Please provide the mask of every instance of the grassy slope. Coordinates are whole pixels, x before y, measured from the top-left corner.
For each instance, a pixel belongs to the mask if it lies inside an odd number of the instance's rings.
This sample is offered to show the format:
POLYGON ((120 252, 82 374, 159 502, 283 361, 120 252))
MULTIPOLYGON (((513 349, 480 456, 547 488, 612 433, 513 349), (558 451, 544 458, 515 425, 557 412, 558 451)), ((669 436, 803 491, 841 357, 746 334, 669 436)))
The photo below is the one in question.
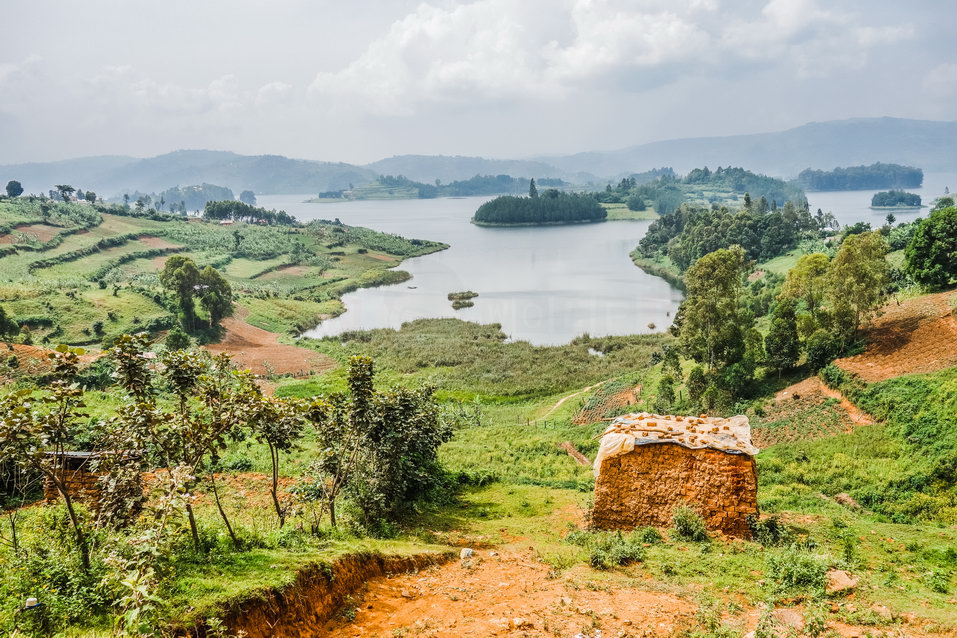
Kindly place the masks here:
MULTIPOLYGON (((32 325, 35 340, 47 338, 72 344, 93 344, 103 339, 93 331, 93 323, 102 322, 106 336, 139 330, 151 321, 169 317, 169 311, 153 299, 162 292, 155 277, 165 257, 152 255, 120 263, 138 254, 168 246, 202 265, 216 263, 233 286, 239 304, 249 309, 249 322, 270 331, 285 332, 303 329, 343 310, 338 296, 357 287, 402 279, 406 274, 388 270, 401 263, 402 256, 387 252, 379 247, 397 245, 403 255, 422 254, 442 247, 429 244, 411 245, 404 241, 380 240, 381 235, 367 231, 346 236, 353 239, 337 242, 342 227, 326 226, 320 235, 304 229, 268 228, 241 224, 231 228, 197 221, 169 222, 102 214, 102 222, 89 229, 65 237, 61 244, 42 250, 24 250, 0 257, 0 302, 11 315, 32 325), (99 241, 120 235, 136 237, 89 254, 42 268, 28 268, 31 263, 90 248, 99 241), (298 242, 310 250, 314 264, 281 269, 293 259, 283 252, 298 242), (236 230, 241 233, 241 248, 248 256, 231 258, 236 230), (110 293, 99 288, 91 278, 107 273, 110 293), (113 296, 114 284, 121 289, 113 296), (160 242, 143 238, 158 237, 160 242)), ((21 199, 0 201, 0 226, 39 221, 39 203, 21 199)), ((70 229, 70 221, 54 217, 50 220, 70 229)), ((73 210, 92 212, 89 207, 60 205, 73 210)))
POLYGON ((607 210, 607 221, 637 220, 652 220, 658 217, 652 206, 643 211, 631 211, 624 203, 603 203, 602 206, 607 210))

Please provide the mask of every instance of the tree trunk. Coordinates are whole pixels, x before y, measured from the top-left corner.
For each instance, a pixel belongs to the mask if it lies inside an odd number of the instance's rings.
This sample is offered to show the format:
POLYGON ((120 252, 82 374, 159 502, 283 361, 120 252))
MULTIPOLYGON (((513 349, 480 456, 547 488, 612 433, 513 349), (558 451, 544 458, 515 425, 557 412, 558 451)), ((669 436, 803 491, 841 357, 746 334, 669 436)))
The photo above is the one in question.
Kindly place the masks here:
POLYGON ((271 444, 269 445, 272 463, 272 477, 271 494, 273 502, 279 521, 279 528, 283 529, 285 516, 278 498, 278 477, 279 451, 271 444))
POLYGON ((194 544, 194 548, 197 552, 201 552, 201 544, 193 510, 191 503, 187 501, 186 506, 187 515, 190 527, 191 534, 194 544))
POLYGON ((329 500, 329 505, 330 521, 333 528, 337 528, 337 523, 335 505, 335 498, 331 497, 329 500))
POLYGON ((90 569, 90 556, 85 533, 83 531, 79 518, 74 509, 72 500, 65 485, 56 479, 54 482, 57 488, 64 500, 74 530, 79 551, 80 551, 82 568, 87 571, 90 569))
POLYGON ((210 478, 215 502, 218 510, 223 520, 234 547, 237 550, 241 549, 239 540, 235 534, 227 515, 221 504, 215 479, 215 475, 211 471, 210 478))

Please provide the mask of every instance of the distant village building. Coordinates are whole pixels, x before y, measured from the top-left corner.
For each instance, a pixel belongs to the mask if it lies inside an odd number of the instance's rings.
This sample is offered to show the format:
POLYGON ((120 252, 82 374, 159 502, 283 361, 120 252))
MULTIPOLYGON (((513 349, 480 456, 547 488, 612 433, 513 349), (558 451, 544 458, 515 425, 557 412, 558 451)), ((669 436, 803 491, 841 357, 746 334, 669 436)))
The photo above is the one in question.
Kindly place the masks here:
POLYGON ((600 448, 594 464, 596 479, 592 524, 595 528, 624 530, 644 526, 669 527, 674 510, 684 506, 694 509, 702 516, 708 529, 731 536, 750 538, 749 517, 757 515, 757 477, 754 456, 759 451, 751 443, 749 422, 746 416, 723 418, 668 416, 641 413, 624 415, 615 419, 602 436, 600 448))

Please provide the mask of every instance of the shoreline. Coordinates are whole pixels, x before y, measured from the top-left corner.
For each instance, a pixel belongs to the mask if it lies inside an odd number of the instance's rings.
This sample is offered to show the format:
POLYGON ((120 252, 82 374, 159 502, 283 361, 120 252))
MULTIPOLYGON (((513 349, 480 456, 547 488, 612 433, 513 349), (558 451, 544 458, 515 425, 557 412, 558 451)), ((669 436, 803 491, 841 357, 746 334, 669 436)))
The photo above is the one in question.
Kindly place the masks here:
POLYGON ((484 222, 475 220, 474 217, 469 222, 477 226, 488 227, 523 227, 546 226, 575 225, 594 223, 602 223, 608 221, 607 219, 584 220, 549 222, 534 222, 506 223, 484 222))

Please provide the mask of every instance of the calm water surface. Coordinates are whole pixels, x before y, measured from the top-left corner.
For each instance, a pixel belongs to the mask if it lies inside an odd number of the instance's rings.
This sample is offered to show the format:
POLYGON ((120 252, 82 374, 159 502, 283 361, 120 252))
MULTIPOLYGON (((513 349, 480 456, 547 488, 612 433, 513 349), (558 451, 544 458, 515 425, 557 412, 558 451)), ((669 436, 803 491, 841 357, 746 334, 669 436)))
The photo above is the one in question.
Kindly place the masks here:
MULTIPOLYGON (((861 221, 870 223, 875 227, 883 225, 888 211, 874 210, 869 209, 872 196, 879 190, 858 190, 853 191, 807 192, 808 200, 812 213, 819 208, 826 212, 832 212, 842 224, 853 224, 861 221)), ((921 188, 904 190, 921 195, 923 204, 931 206, 936 198, 943 195, 946 186, 952 190, 957 188, 957 173, 927 173, 921 188)), ((906 211, 892 211, 898 222, 912 221, 917 218, 926 216, 930 208, 923 208, 918 210, 906 211)))
MULTIPOLYGON (((548 227, 482 228, 468 222, 477 207, 489 198, 346 202, 334 204, 305 204, 308 195, 261 196, 259 204, 268 208, 282 208, 303 221, 338 218, 345 223, 416 238, 440 241, 452 245, 445 251, 404 261, 400 267, 413 275, 412 280, 399 285, 360 290, 343 296, 347 312, 304 333, 317 338, 351 330, 400 327, 403 322, 421 318, 452 317, 484 323, 500 323, 513 340, 526 340, 538 345, 566 343, 583 332, 596 336, 644 333, 668 327, 682 297, 680 291, 635 267, 628 256, 646 231, 650 222, 620 222, 548 227), (452 310, 447 293, 468 290, 480 292, 473 308, 452 310)), ((887 212, 869 210, 872 191, 808 192, 810 208, 832 212, 843 225, 864 221, 880 226, 887 212)), ((957 173, 928 173, 921 189, 908 189, 921 195, 926 205, 944 193, 945 187, 957 188, 957 173)), ((927 214, 927 208, 916 211, 894 211, 897 221, 909 221, 927 214)))
POLYGON ((596 336, 645 333, 668 327, 682 297, 680 292, 662 279, 648 275, 632 264, 629 255, 648 228, 649 222, 612 222, 564 226, 505 228, 482 228, 469 223, 476 208, 488 198, 348 202, 332 204, 304 204, 305 194, 259 197, 259 206, 283 209, 302 220, 339 218, 343 223, 450 244, 449 250, 404 261, 400 268, 413 274, 412 280, 399 285, 360 290, 343 296, 347 312, 306 332, 305 336, 322 337, 350 330, 390 327, 397 328, 404 322, 419 318, 452 317, 483 323, 501 323, 504 332, 516 340, 526 340, 538 345, 566 343, 583 332, 596 336), (473 308, 453 310, 446 294, 467 289, 480 293, 473 308))

